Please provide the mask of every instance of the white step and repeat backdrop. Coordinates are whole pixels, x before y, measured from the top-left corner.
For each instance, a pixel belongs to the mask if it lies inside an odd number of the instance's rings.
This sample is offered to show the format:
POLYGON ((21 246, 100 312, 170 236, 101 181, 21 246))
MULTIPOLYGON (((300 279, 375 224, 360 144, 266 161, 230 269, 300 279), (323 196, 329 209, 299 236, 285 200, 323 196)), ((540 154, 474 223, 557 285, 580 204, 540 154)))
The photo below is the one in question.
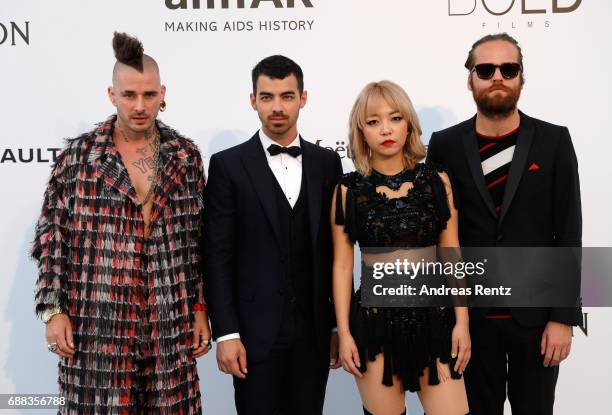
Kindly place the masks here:
MULTIPOLYGON (((106 96, 114 61, 111 46, 112 31, 127 31, 143 40, 146 52, 158 60, 167 89, 168 109, 161 118, 197 142, 207 160, 211 154, 248 139, 258 126, 258 118, 249 105, 250 69, 263 57, 281 52, 302 64, 309 101, 300 118, 300 130, 307 139, 339 152, 347 171, 353 167, 347 156, 347 121, 350 108, 359 90, 370 80, 390 79, 404 86, 415 103, 424 129, 423 141, 428 142, 431 133, 473 116, 475 109, 466 85, 467 74, 462 65, 473 41, 485 34, 506 31, 518 38, 524 49, 527 82, 519 106, 529 115, 569 127, 579 159, 582 185, 585 246, 612 246, 609 179, 612 175, 609 115, 612 90, 608 75, 612 66, 610 42, 612 33, 612 3, 604 0, 130 0, 36 0, 20 1, 0 0, 0 112, 1 116, 0 167, 2 198, 0 205, 0 393, 55 393, 56 359, 46 351, 43 324, 34 319, 32 303, 36 269, 27 254, 50 166, 65 138, 90 129, 114 110, 106 96)), ((586 307, 584 328, 575 330, 573 354, 561 367, 556 404, 556 414, 608 414, 611 364, 609 354, 612 344, 611 309, 586 307)), ((213 353, 199 361, 204 406, 206 414, 234 414, 231 379, 218 372, 213 353)), ((330 376, 325 409, 326 414, 357 414, 361 408, 353 380, 341 370, 330 376)), ((411 413, 421 413, 417 398, 413 394, 407 398, 411 413)))

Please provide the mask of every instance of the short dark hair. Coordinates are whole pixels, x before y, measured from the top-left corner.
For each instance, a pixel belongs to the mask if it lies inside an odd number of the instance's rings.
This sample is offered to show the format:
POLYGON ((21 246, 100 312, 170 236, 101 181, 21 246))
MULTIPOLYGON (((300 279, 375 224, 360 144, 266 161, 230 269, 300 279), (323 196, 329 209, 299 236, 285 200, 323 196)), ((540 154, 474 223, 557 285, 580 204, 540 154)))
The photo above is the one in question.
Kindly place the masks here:
POLYGON ((303 73, 301 67, 294 61, 282 55, 273 55, 262 60, 252 69, 252 76, 253 92, 256 93, 257 89, 256 87, 257 81, 262 74, 273 79, 283 79, 293 74, 297 79, 299 92, 303 94, 304 88, 303 73))
POLYGON ((523 60, 523 56, 521 47, 519 45, 517 40, 508 34, 504 32, 505 33, 492 34, 485 36, 478 40, 473 44, 471 49, 468 54, 468 57, 465 63, 465 68, 471 72, 475 65, 474 53, 475 49, 482 44, 493 41, 504 41, 508 42, 512 44, 517 48, 518 54, 518 62, 524 69, 523 60))

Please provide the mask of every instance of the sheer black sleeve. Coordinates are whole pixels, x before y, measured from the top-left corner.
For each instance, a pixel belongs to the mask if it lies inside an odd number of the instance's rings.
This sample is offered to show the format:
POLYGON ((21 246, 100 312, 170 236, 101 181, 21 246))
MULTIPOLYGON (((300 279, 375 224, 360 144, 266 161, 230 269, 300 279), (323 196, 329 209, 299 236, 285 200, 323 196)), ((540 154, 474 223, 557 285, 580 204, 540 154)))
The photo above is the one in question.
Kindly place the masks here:
POLYGON ((338 225, 344 225, 344 230, 351 242, 356 244, 357 240, 357 215, 354 188, 356 173, 353 172, 343 175, 340 179, 336 189, 335 223, 338 225), (342 186, 347 187, 345 202, 345 207, 343 210, 343 203, 342 186))

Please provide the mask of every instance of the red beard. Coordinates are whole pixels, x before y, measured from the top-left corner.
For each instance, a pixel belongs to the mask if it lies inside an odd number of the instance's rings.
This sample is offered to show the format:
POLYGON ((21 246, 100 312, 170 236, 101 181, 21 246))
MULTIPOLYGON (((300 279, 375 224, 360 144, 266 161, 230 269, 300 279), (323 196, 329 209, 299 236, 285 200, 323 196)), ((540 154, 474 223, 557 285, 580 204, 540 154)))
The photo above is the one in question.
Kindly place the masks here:
POLYGON ((480 112, 486 116, 494 118, 502 118, 507 116, 515 110, 519 99, 521 90, 520 87, 513 89, 501 84, 496 84, 491 87, 478 91, 472 88, 473 97, 480 112), (494 90, 502 90, 506 91, 506 94, 500 95, 499 94, 491 95, 494 90))

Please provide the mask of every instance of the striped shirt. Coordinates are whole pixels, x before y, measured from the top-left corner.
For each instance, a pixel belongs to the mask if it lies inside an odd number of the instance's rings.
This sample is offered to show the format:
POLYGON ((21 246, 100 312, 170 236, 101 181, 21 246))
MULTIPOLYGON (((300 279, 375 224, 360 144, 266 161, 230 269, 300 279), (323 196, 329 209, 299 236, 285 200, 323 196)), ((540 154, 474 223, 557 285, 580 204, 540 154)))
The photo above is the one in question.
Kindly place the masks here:
MULTIPOLYGON (((493 201, 497 215, 500 216, 501 212, 504 194, 510 168, 516 145, 519 128, 500 136, 488 136, 477 132, 478 143, 482 168, 485 179, 485 183, 493 201)), ((487 318, 492 319, 507 318, 511 318, 508 308, 492 308, 488 310, 487 318)))
POLYGON ((489 136, 477 133, 478 144, 479 148, 481 163, 486 185, 494 204, 498 217, 500 214, 509 171, 516 145, 519 128, 501 136, 489 136))

